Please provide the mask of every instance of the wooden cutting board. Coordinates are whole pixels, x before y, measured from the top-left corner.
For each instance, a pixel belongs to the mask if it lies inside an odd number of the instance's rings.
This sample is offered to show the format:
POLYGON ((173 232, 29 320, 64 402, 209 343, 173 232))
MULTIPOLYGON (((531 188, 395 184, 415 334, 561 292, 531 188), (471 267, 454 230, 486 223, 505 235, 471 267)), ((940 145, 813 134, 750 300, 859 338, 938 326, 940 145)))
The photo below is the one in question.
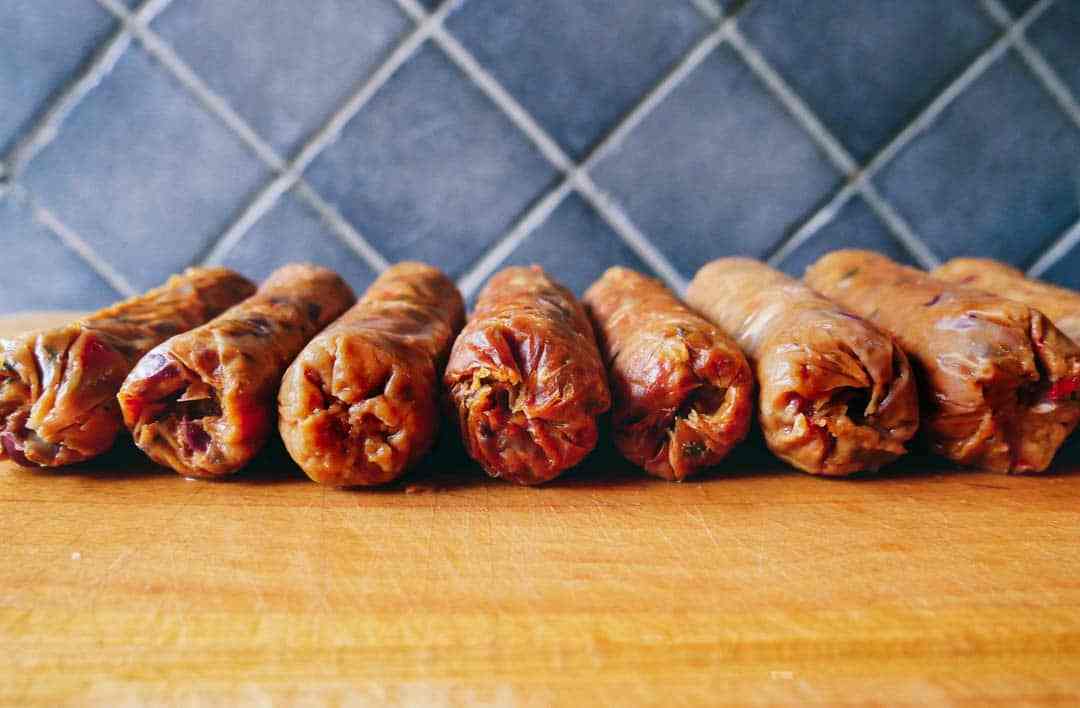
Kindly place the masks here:
MULTIPOLYGON (((244 474, 224 483, 191 482, 154 466, 127 444, 94 463, 58 472, 33 472, 0 462, 0 704, 259 703, 607 705, 698 703, 1076 703, 1080 698, 1080 464, 1063 460, 1052 477, 1024 478, 945 470, 926 460, 908 462, 889 475, 832 482, 788 471, 763 453, 745 449, 708 480, 676 484, 647 479, 605 451, 565 479, 535 490, 487 480, 450 446, 399 486, 373 491, 341 491, 310 484, 275 445, 244 474)), ((52 315, 0 319, 0 334, 57 321, 52 315)))

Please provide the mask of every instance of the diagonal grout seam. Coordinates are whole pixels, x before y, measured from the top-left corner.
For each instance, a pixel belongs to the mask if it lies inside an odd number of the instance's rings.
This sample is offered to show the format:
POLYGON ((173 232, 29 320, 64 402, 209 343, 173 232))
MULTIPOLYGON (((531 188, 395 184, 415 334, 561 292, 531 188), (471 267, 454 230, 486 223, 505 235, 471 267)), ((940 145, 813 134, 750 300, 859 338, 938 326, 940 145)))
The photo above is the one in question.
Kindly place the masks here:
MULTIPOLYGON (((262 188, 241 214, 225 231, 211 250, 206 259, 211 262, 219 260, 238 243, 245 233, 276 204, 281 195, 298 183, 306 169, 323 150, 335 141, 343 128, 416 51, 430 35, 435 26, 450 12, 459 0, 448 0, 427 22, 416 27, 396 46, 389 56, 351 97, 329 117, 327 121, 301 149, 296 158, 272 180, 262 188)), ((304 182, 304 187, 297 191, 324 219, 346 243, 359 251, 376 271, 383 271, 389 265, 382 255, 316 193, 313 188, 304 182)))
MULTIPOLYGON (((924 266, 930 267, 938 264, 936 258, 925 243, 910 226, 868 181, 859 178, 858 163, 817 116, 760 53, 735 26, 731 30, 731 45, 742 59, 788 111, 832 162, 845 176, 852 185, 854 191, 861 194, 873 211, 879 216, 896 240, 924 266)), ((768 261, 772 265, 777 265, 793 250, 792 239, 787 239, 783 246, 772 254, 768 261)))
MULTIPOLYGON (((1046 60, 1042 53, 1029 43, 1024 33, 1024 27, 1012 35, 1014 47, 1033 75, 1050 94, 1073 123, 1080 129, 1080 106, 1069 88, 1046 60)), ((1028 269, 1027 274, 1038 278, 1064 257, 1080 240, 1080 220, 1055 239, 1028 269)), ((997 22, 1008 30, 1016 23, 1008 10, 997 0, 981 0, 982 8, 997 22)))
MULTIPOLYGON (((912 141, 931 126, 951 103, 958 97, 1007 51, 1014 38, 1043 13, 1054 0, 1040 0, 978 55, 970 64, 860 170, 856 171, 846 184, 824 205, 812 213, 794 232, 781 242, 768 261, 773 264, 779 262, 825 226, 856 193, 860 193, 889 229, 909 250, 918 244, 926 245, 920 240, 913 240, 914 233, 904 219, 885 202, 869 180, 875 175, 912 141)), ((933 265, 938 259, 928 249, 919 260, 925 265, 933 265)))
MULTIPOLYGON (((60 127, 70 113, 111 71, 130 44, 131 34, 122 23, 95 52, 91 59, 51 102, 47 109, 27 132, 11 149, 5 157, 7 179, 14 179, 37 154, 53 141, 58 134, 60 127)), ((172 0, 146 0, 135 13, 141 20, 148 21, 162 12, 172 0)))
POLYGON ((703 16, 712 21, 719 21, 723 16, 723 11, 719 5, 713 0, 689 0, 698 10, 703 16))
MULTIPOLYGON (((121 19, 127 29, 206 109, 230 129, 265 163, 276 172, 286 172, 289 166, 266 141, 192 70, 161 37, 148 27, 139 13, 132 13, 116 0, 97 0, 107 9, 121 19)), ((321 215, 338 239, 365 260, 377 272, 386 268, 386 261, 355 228, 349 225, 318 196, 307 184, 296 193, 321 215)), ((231 227, 211 245, 202 262, 216 262, 223 258, 245 232, 236 233, 231 227)), ((248 219, 246 209, 239 219, 249 228, 259 219, 248 219)), ((264 209, 268 211, 280 193, 264 209)))
POLYGON ((117 292, 124 297, 132 297, 137 291, 125 277, 100 257, 90 245, 35 198, 21 184, 13 184, 12 189, 12 197, 29 207, 32 217, 55 236, 61 243, 87 263, 92 270, 117 292))
MULTIPOLYGON (((54 234, 64 246, 73 252, 120 294, 127 296, 134 294, 134 289, 124 276, 104 260, 79 236, 50 211, 29 196, 28 191, 13 182, 30 161, 55 139, 63 122, 74 109, 112 70, 131 42, 131 34, 122 23, 99 48, 74 79, 68 82, 36 122, 8 153, 0 165, 0 198, 9 191, 29 205, 35 219, 54 234)), ((145 0, 135 12, 138 17, 148 20, 163 11, 172 0, 145 0)))
MULTIPOLYGON (((554 166, 564 172, 564 179, 529 209, 491 249, 459 279, 458 284, 466 297, 470 297, 494 269, 542 223, 573 188, 597 210, 616 234, 673 289, 680 293, 685 291, 687 280, 639 229, 611 196, 603 192, 589 176, 588 170, 613 149, 657 106, 726 38, 734 14, 695 45, 671 71, 606 135, 580 164, 576 165, 528 113, 472 56, 456 39, 441 27, 432 37, 450 57, 504 112, 511 121, 531 139, 554 166)), ((424 11, 412 0, 397 0, 415 18, 424 17, 424 11)))
POLYGON ((1051 244, 1031 266, 1028 270, 1028 275, 1032 277, 1040 277, 1056 264, 1080 242, 1080 220, 1078 220, 1051 244))

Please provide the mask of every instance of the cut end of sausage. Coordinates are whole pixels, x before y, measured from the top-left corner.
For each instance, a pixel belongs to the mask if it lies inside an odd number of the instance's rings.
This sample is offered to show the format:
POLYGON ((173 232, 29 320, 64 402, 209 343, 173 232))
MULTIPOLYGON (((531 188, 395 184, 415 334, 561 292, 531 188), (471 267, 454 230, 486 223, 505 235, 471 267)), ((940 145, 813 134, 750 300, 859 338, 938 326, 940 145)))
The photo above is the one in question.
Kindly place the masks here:
MULTIPOLYGON (((918 404, 914 379, 906 357, 894 345, 891 372, 870 373, 853 353, 848 354, 853 365, 860 367, 860 374, 830 388, 820 388, 821 394, 807 397, 788 390, 772 410, 776 411, 770 418, 763 417, 762 423, 768 445, 781 458, 805 472, 827 476, 843 476, 862 471, 873 471, 895 460, 906 452, 906 444, 914 435, 918 426, 918 404)), ((814 390, 818 388, 811 384, 808 388, 814 390)))
POLYGON ((154 351, 144 357, 123 386, 118 397, 125 422, 131 430, 136 445, 156 462, 169 467, 186 477, 216 477, 231 473, 241 466, 221 452, 227 447, 217 440, 222 414, 218 392, 206 381, 171 355, 154 351))
POLYGON ((595 447, 598 437, 596 418, 588 415, 576 416, 571 420, 547 419, 529 415, 526 406, 521 403, 527 396, 523 383, 497 379, 479 371, 470 383, 457 384, 452 392, 453 400, 457 401, 462 435, 470 455, 477 460, 489 475, 525 485, 535 485, 550 481, 577 464, 595 447))

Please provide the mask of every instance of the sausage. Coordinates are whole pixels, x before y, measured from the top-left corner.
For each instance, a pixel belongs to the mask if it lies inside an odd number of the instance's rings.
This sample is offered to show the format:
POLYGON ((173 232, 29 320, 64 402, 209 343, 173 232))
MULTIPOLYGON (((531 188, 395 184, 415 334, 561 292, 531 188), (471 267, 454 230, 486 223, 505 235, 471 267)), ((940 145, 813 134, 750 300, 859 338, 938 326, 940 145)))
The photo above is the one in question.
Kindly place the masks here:
POLYGON ((1080 404, 1076 391, 1080 381, 1080 350, 1038 311, 1026 305, 984 291, 948 283, 915 269, 903 266, 873 252, 849 250, 825 255, 806 271, 807 283, 892 333, 916 363, 923 390, 925 432, 932 450, 956 462, 1002 472, 1040 472, 1047 468, 1059 446, 1080 421, 1080 404))
POLYGON ((653 475, 676 482, 717 463, 748 433, 753 403, 753 375, 744 354, 727 334, 688 308, 660 282, 627 268, 611 267, 586 291, 583 301, 595 325, 613 399, 611 422, 614 442, 624 457, 653 475))
POLYGON ((168 337, 202 324, 253 293, 256 286, 228 268, 190 268, 158 287, 60 327, 27 333, 0 341, 0 459, 9 459, 25 466, 51 467, 72 464, 95 457, 109 449, 123 425, 115 394, 139 358, 168 337))
POLYGON ((443 381, 466 449, 490 475, 529 485, 546 482, 577 463, 596 446, 598 434, 597 417, 611 406, 603 363, 585 310, 568 289, 550 279, 539 266, 507 268, 494 276, 480 293, 474 313, 453 346, 443 381))
POLYGON ((451 346, 464 321, 464 302, 454 283, 438 269, 421 263, 407 262, 393 265, 373 283, 358 303, 312 340, 287 369, 278 396, 280 434, 291 456, 312 480, 337 486, 383 484, 400 476, 432 447, 438 429, 441 377, 451 346))
POLYGON ((808 473, 835 476, 879 468, 905 453, 905 445, 918 430, 918 393, 907 357, 890 336, 810 290, 803 284, 755 260, 727 257, 702 266, 689 286, 687 301, 732 336, 749 356, 759 387, 759 420, 767 446, 780 458, 808 473))
POLYGON ((1080 343, 1080 293, 1037 280, 1027 278, 1023 272, 1004 263, 990 259, 974 258, 959 258, 951 260, 933 271, 932 276, 960 285, 981 289, 1009 299, 1016 300, 1036 309, 1051 319, 1055 326, 1076 343, 1080 343))
POLYGON ((274 399, 284 370, 306 343, 319 331, 351 305, 355 297, 346 283, 333 271, 305 264, 291 264, 274 271, 252 296, 201 327, 170 338, 143 357, 125 381, 118 396, 125 423, 132 431, 136 444, 155 461, 189 477, 214 477, 234 472, 245 465, 267 441, 275 414, 274 399))

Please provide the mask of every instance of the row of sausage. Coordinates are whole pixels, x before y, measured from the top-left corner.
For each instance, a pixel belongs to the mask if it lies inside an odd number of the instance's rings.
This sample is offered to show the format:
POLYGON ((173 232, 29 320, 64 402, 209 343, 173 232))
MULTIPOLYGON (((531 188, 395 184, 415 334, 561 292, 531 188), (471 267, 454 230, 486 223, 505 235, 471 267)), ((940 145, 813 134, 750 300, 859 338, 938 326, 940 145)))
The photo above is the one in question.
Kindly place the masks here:
POLYGON ((1080 336, 1080 294, 1031 280, 1007 266, 984 260, 955 260, 930 275, 867 250, 826 254, 798 281, 751 259, 727 258, 704 265, 690 284, 685 303, 659 282, 626 268, 610 268, 579 300, 537 267, 507 267, 487 282, 467 323, 461 294, 440 270, 420 263, 400 263, 386 270, 358 300, 343 279, 325 268, 295 263, 275 271, 259 288, 225 268, 192 268, 162 286, 63 326, 3 340, 0 376, 0 456, 28 466, 53 467, 87 460, 109 449, 125 425, 146 455, 188 477, 215 477, 239 471, 256 455, 276 426, 292 458, 315 481, 340 486, 383 484, 400 476, 430 451, 444 410, 456 422, 467 451, 489 474, 525 484, 543 483, 580 462, 594 447, 605 420, 622 455, 651 474, 676 481, 716 465, 746 436, 755 410, 767 445, 777 456, 805 472, 834 476, 878 468, 905 454, 917 432, 932 451, 960 464, 1004 472, 1043 472, 1080 419, 1080 351, 1070 338, 1080 336))

